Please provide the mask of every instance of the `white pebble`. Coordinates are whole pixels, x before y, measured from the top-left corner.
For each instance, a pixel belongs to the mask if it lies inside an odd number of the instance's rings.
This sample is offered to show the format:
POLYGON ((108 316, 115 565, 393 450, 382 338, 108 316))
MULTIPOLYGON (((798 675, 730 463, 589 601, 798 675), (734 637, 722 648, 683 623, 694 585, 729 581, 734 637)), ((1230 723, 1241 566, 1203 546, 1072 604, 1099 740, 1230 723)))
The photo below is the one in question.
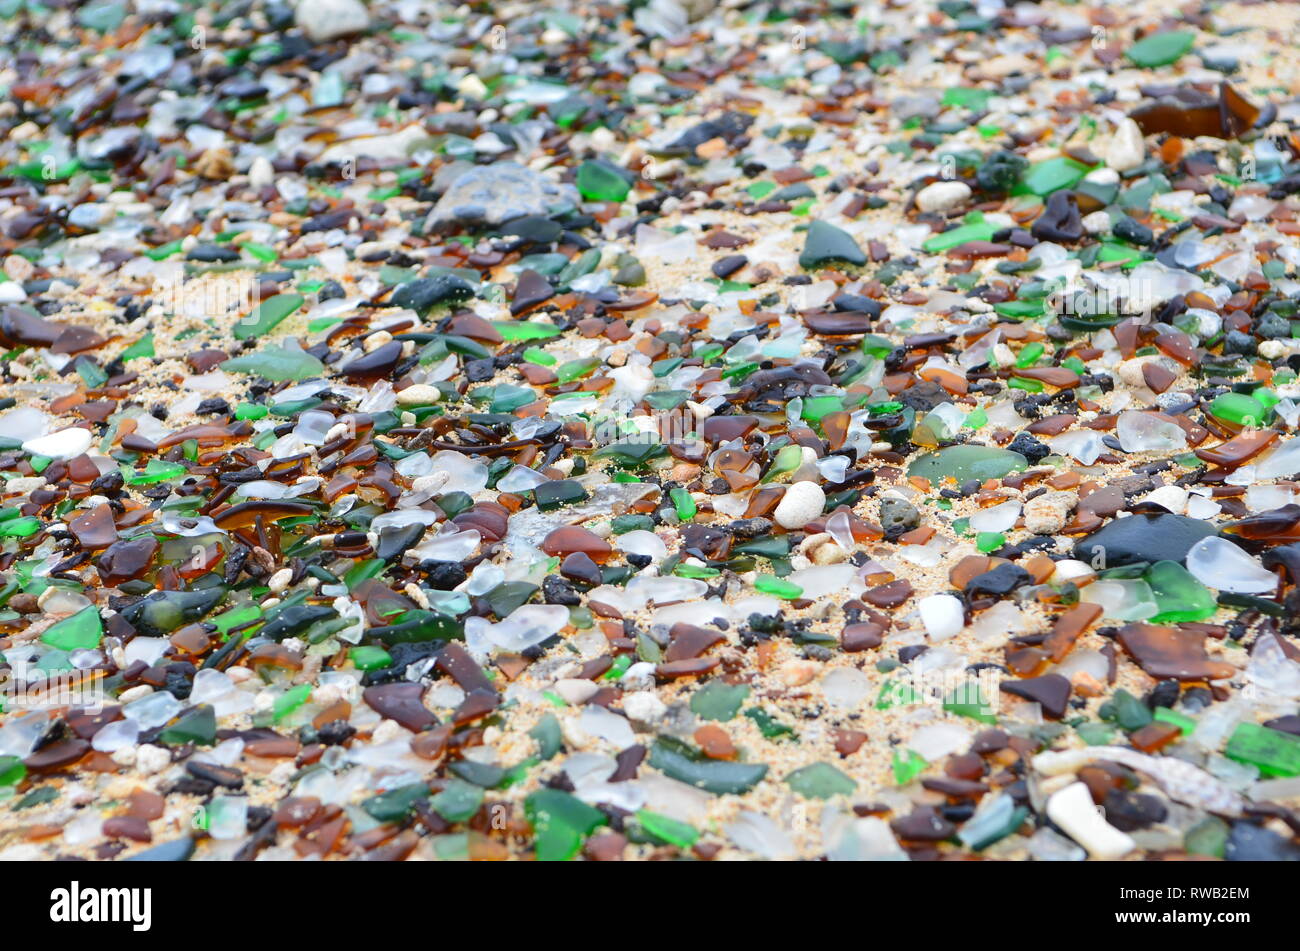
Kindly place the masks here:
POLYGON ((1104 211, 1096 211, 1083 217, 1082 224, 1086 231, 1090 234, 1098 235, 1108 233, 1111 227, 1111 220, 1109 215, 1104 211))
POLYGON ((952 595, 940 594, 926 597, 919 602, 918 607, 922 623, 931 639, 936 641, 946 639, 955 635, 961 631, 964 625, 964 611, 961 601, 952 595))
POLYGON ((791 484, 781 499, 774 512, 774 519, 781 526, 787 529, 799 529, 822 514, 826 500, 825 494, 821 487, 810 481, 802 481, 791 484))
POLYGON ((273 166, 269 160, 263 156, 258 156, 251 163, 248 174, 251 187, 259 189, 274 184, 275 174, 273 166))
POLYGON ((397 393, 397 403, 402 406, 416 406, 427 405, 438 402, 441 398, 441 391, 435 386, 427 384, 415 384, 402 390, 397 393))
POLYGON ((1182 514, 1186 509, 1188 498, 1187 490, 1175 485, 1165 485, 1149 493, 1143 500, 1159 505, 1174 514, 1182 514))
POLYGON ((966 183, 955 181, 940 181, 927 186, 916 193, 916 205, 921 212, 937 212, 950 210, 964 202, 971 196, 971 189, 966 183))
POLYGON ((574 705, 579 705, 584 703, 599 691, 599 687, 593 680, 578 678, 566 678, 556 682, 554 686, 556 692, 568 703, 574 705))
POLYGON ((166 768, 171 762, 171 756, 169 750, 148 743, 139 747, 136 752, 136 766, 143 775, 152 775, 166 768))
POLYGON ((367 8, 358 0, 304 0, 298 5, 295 15, 295 23, 313 43, 321 43, 366 30, 369 26, 370 20, 367 8))
POLYGON ((650 724, 659 720, 666 712, 666 706, 652 691, 646 690, 625 695, 623 703, 624 710, 628 717, 634 721, 650 724))

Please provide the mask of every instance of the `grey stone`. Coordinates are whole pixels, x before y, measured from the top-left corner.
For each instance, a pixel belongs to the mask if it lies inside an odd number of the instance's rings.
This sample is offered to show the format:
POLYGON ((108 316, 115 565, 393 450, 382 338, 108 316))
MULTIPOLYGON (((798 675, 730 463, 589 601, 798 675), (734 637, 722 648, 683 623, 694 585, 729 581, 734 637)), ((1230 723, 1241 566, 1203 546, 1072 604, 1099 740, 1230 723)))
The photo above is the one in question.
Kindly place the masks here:
POLYGON ((357 0, 301 0, 295 12, 295 23, 313 43, 324 43, 341 37, 366 31, 370 24, 369 15, 365 5, 357 0))
POLYGON ((897 531, 908 530, 918 527, 920 521, 920 513, 914 505, 907 500, 893 496, 885 496, 881 501, 879 515, 881 525, 887 531, 893 530, 897 531))
POLYGON ((497 225, 525 215, 547 215, 553 206, 579 200, 574 187, 555 184, 539 174, 515 162, 506 161, 473 168, 451 182, 426 221, 426 230, 437 230, 456 225, 497 225))

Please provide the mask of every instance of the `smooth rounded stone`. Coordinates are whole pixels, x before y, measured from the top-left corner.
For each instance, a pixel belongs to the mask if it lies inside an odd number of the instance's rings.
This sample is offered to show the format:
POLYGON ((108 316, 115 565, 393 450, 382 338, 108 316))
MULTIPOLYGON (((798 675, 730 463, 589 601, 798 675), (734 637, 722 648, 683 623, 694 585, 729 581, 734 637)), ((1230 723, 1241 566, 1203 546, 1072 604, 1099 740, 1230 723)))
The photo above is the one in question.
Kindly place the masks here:
POLYGON ((1111 220, 1109 215, 1104 211, 1096 211, 1083 217, 1081 222, 1085 231, 1093 235, 1104 235, 1111 229, 1111 220))
POLYGON ((1186 556, 1187 570, 1204 585, 1223 591, 1238 593, 1263 593, 1276 591, 1278 575, 1266 569, 1254 558, 1235 544, 1217 536, 1210 536, 1200 540, 1190 548, 1186 556))
POLYGON ((933 485, 948 477, 955 479, 959 484, 970 479, 984 480, 1001 478, 1009 473, 1025 469, 1029 461, 1020 453, 1008 450, 981 446, 962 445, 944 448, 926 454, 913 461, 908 467, 907 475, 928 478, 933 485))
POLYGON ((940 181, 931 184, 920 190, 915 197, 917 208, 923 212, 942 212, 957 207, 970 198, 972 192, 969 185, 958 181, 940 181))
POLYGON ((1171 514, 1135 515, 1113 519, 1100 529, 1078 542, 1074 549, 1074 557, 1099 569, 1143 562, 1153 563, 1165 560, 1182 562, 1196 543, 1217 533, 1214 526, 1202 520, 1171 514))
POLYGON ((554 689, 565 701, 572 705, 581 705, 591 698, 600 689, 594 680, 575 678, 566 678, 555 682, 554 689))
POLYGON ((911 502, 896 495, 887 495, 881 499, 878 518, 880 523, 886 532, 895 531, 906 531, 917 527, 920 523, 921 516, 919 510, 911 502))
POLYGON ((426 222, 426 229, 437 229, 459 224, 499 225, 510 220, 526 216, 546 216, 552 206, 568 203, 577 203, 578 197, 572 186, 561 186, 516 162, 504 161, 470 169, 451 184, 430 213, 426 222))
POLYGON ((807 481, 792 483, 782 497, 773 514, 773 518, 778 524, 787 529, 798 529, 821 515, 825 507, 826 497, 822 488, 815 483, 807 481))
POLYGON ((964 607, 959 599, 951 595, 937 594, 921 599, 917 605, 922 623, 931 639, 935 641, 943 640, 959 634, 964 625, 964 607))
POLYGON ((1246 821, 1234 822, 1225 846, 1224 857, 1227 861, 1300 861, 1300 848, 1295 842, 1280 835, 1270 829, 1258 826, 1246 821))
POLYGON ((93 440, 92 434, 88 430, 78 427, 71 427, 48 435, 36 437, 23 442, 22 450, 32 455, 45 456, 60 460, 70 459, 83 454, 90 448, 93 440))
POLYGON ((370 24, 369 14, 364 4, 356 0, 300 0, 295 13, 295 23, 313 43, 321 43, 367 30, 370 24))
POLYGON ((396 397, 398 406, 421 406, 430 405, 439 401, 442 397, 441 391, 435 386, 427 384, 415 384, 398 392, 396 397))
POLYGON ((1102 860, 1118 859, 1134 849, 1137 845, 1130 836, 1107 823, 1093 801, 1087 785, 1082 782, 1075 782, 1056 792, 1048 799, 1046 810, 1050 819, 1094 858, 1102 860))

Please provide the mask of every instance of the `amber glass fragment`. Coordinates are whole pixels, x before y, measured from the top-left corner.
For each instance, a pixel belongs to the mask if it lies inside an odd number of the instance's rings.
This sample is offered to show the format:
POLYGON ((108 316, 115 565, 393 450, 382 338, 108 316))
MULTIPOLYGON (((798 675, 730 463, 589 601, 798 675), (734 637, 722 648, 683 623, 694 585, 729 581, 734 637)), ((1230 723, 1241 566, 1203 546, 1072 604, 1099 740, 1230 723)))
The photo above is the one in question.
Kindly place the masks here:
POLYGON ((1122 627, 1117 638, 1124 649, 1145 672, 1159 679, 1174 679, 1184 681, 1219 680, 1228 678, 1237 673, 1237 668, 1231 664, 1210 659, 1204 651, 1205 634, 1179 630, 1178 628, 1141 623, 1131 623, 1122 627))

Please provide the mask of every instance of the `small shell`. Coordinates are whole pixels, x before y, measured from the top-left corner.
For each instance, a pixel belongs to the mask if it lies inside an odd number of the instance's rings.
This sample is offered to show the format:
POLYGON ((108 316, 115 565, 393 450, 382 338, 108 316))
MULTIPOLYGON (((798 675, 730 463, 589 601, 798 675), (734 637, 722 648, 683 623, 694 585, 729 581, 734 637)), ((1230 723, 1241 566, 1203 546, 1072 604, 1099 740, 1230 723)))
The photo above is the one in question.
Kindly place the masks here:
POLYGON ((1244 807, 1244 799, 1198 766, 1172 757, 1154 757, 1124 748, 1109 746, 1099 746, 1086 749, 1041 753, 1032 760, 1035 770, 1044 775, 1056 775, 1075 771, 1095 760, 1109 760, 1141 772, 1153 780, 1173 799, 1217 814, 1233 816, 1240 815, 1244 807))

